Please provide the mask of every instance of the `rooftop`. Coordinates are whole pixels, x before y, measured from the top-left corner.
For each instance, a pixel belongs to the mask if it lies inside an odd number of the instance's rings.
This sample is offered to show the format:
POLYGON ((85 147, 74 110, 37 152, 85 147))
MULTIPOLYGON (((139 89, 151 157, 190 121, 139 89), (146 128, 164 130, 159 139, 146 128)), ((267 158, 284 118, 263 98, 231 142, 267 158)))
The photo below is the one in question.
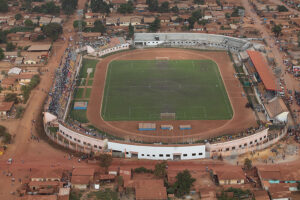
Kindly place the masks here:
POLYGON ((75 176, 73 175, 71 179, 71 183, 74 184, 87 184, 85 185, 89 184, 90 178, 89 176, 75 176))
POLYGON ((49 51, 51 47, 51 44, 43 44, 41 45, 31 45, 28 49, 27 51, 49 51))
POLYGON ((135 186, 136 200, 154 200, 152 199, 158 200, 162 200, 167 199, 167 194, 166 189, 164 186, 163 180, 162 179, 158 180, 149 179, 145 180, 136 180, 135 182, 135 186))
POLYGON ((0 111, 10 111, 14 103, 15 102, 0 102, 0 111))
POLYGON ((276 97, 272 99, 267 103, 263 105, 265 106, 267 113, 268 111, 268 115, 272 118, 273 118, 280 114, 284 112, 288 112, 288 110, 282 99, 276 97))
POLYGON ((275 81, 275 77, 272 72, 269 68, 265 60, 260 52, 254 51, 247 51, 248 54, 262 81, 266 89, 269 90, 275 91, 277 90, 275 81))

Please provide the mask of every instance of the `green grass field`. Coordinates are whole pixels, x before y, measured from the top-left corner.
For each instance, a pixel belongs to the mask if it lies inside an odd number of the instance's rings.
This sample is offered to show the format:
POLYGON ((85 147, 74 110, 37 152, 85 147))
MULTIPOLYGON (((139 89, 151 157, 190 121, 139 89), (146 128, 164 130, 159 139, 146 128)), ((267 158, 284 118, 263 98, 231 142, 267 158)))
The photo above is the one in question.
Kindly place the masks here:
POLYGON ((74 98, 77 99, 83 98, 84 88, 76 88, 74 94, 75 94, 74 98))
MULTIPOLYGON (((89 122, 86 115, 87 110, 74 110, 74 103, 77 101, 72 101, 72 108, 69 114, 70 117, 75 120, 81 123, 87 123, 89 122)), ((88 102, 87 100, 86 102, 88 102)))
POLYGON ((160 120, 160 113, 170 112, 176 114, 176 120, 227 120, 232 118, 233 113, 218 67, 215 62, 208 60, 141 60, 133 60, 129 61, 125 60, 117 60, 110 63, 107 74, 102 108, 101 113, 103 119, 109 121, 132 120, 140 121, 155 120, 160 120))
POLYGON ((91 92, 91 88, 86 88, 85 98, 90 98, 91 92))
POLYGON ((82 67, 79 73, 79 77, 82 78, 87 78, 88 73, 87 72, 88 68, 93 68, 93 70, 90 74, 90 78, 93 78, 94 77, 94 73, 96 65, 99 61, 98 60, 88 59, 83 59, 82 63, 82 67))

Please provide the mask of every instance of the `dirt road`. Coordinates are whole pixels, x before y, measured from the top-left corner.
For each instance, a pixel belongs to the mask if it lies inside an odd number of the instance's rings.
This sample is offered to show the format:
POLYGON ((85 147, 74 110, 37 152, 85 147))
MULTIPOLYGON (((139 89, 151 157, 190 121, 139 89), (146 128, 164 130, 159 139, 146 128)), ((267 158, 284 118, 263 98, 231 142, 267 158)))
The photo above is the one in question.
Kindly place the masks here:
MULTIPOLYGON (((47 143, 41 140, 32 140, 30 136, 34 135, 38 137, 35 127, 35 125, 31 122, 39 117, 40 111, 51 86, 53 81, 55 71, 58 66, 66 48, 69 46, 68 38, 75 35, 73 28, 73 19, 78 16, 71 16, 63 25, 64 32, 62 36, 67 39, 65 41, 60 39, 54 43, 52 49, 53 53, 46 66, 45 67, 46 71, 41 77, 41 81, 38 87, 33 90, 29 99, 24 113, 22 119, 18 120, 14 120, 0 121, 0 124, 6 126, 11 134, 15 136, 13 140, 13 144, 9 145, 8 149, 0 159, 0 166, 1 174, 3 170, 7 170, 7 166, 5 163, 8 158, 12 158, 18 162, 23 161, 33 168, 39 168, 43 166, 48 167, 59 162, 65 166, 66 162, 62 160, 65 153, 52 147, 47 143), (36 162, 31 163, 32 159, 36 162)), ((16 189, 17 185, 10 184, 9 178, 1 177, 0 180, 0 199, 7 199, 5 200, 15 199, 15 197, 8 194, 16 189)), ((78 8, 83 10, 86 0, 79 0, 78 8)), ((18 169, 15 173, 21 173, 22 169, 18 169)))
MULTIPOLYGON (((262 21, 253 8, 250 4, 248 0, 242 0, 243 7, 245 8, 245 15, 251 17, 254 21, 254 25, 261 33, 267 44, 270 48, 274 56, 276 64, 276 68, 277 67, 281 69, 281 74, 280 78, 284 78, 286 85, 286 89, 291 90, 292 90, 294 95, 294 91, 299 89, 299 84, 297 80, 295 80, 291 74, 285 72, 287 68, 283 63, 284 57, 284 52, 279 51, 279 49, 276 44, 276 39, 272 32, 266 28, 262 23, 262 21)), ((298 109, 299 109, 299 106, 294 103, 291 107, 293 109, 291 110, 298 109)), ((274 3, 279 4, 277 0, 272 0, 274 3)), ((298 119, 298 123, 300 123, 300 119, 298 119)), ((290 10, 294 12, 293 8, 290 10)), ((300 14, 300 12, 296 12, 300 14)))

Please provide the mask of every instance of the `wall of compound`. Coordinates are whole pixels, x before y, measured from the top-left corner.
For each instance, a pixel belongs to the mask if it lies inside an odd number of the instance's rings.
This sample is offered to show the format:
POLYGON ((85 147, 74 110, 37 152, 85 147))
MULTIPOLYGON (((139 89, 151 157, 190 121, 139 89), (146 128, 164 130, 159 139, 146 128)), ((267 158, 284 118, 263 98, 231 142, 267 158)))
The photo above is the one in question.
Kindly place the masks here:
POLYGON ((205 145, 185 146, 159 146, 141 145, 125 144, 113 142, 108 142, 108 149, 125 153, 126 157, 132 157, 133 154, 137 155, 137 158, 141 159, 162 160, 174 159, 174 155, 180 155, 180 159, 183 160, 196 159, 205 158, 205 145))

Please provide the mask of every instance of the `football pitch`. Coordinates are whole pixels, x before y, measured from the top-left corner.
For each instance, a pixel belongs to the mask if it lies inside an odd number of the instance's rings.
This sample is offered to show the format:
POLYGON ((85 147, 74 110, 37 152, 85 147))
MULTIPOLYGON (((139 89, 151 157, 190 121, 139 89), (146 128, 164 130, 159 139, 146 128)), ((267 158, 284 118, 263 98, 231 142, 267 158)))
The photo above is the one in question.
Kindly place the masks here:
POLYGON ((176 120, 227 120, 232 118, 233 114, 232 108, 223 83, 217 64, 210 60, 116 60, 111 62, 108 68, 107 73, 101 112, 103 119, 107 121, 137 121, 160 120, 160 113, 176 113, 176 120))

